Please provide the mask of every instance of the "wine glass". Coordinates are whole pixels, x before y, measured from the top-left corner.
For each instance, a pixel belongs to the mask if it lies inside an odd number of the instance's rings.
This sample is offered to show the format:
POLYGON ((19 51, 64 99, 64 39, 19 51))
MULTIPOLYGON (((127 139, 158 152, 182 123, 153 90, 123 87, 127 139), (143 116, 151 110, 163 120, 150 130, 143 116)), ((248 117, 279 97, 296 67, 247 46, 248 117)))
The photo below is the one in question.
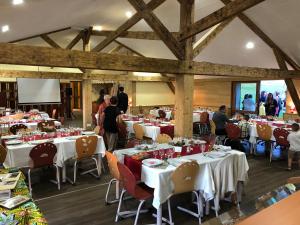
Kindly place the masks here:
POLYGON ((206 148, 205 144, 202 144, 200 145, 201 153, 205 152, 205 146, 206 148))
POLYGON ((153 151, 153 155, 156 160, 158 153, 158 151, 153 151))
POLYGON ((163 150, 159 150, 159 154, 162 161, 164 156, 165 155, 165 151, 163 150))

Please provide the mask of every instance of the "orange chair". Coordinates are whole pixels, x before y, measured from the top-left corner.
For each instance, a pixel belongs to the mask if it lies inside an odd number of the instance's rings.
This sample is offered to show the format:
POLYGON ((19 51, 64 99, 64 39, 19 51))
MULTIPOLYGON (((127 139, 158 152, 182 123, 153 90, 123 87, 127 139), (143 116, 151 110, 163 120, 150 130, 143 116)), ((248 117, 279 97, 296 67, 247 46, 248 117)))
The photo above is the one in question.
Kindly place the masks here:
POLYGON ((145 139, 144 138, 144 131, 143 127, 139 124, 138 123, 134 123, 133 125, 133 129, 135 134, 135 138, 141 140, 145 139))
MULTIPOLYGON (((117 198, 114 200, 109 201, 108 198, 109 192, 112 184, 120 181, 120 175, 117 164, 118 162, 118 161, 115 155, 114 155, 110 152, 106 151, 106 156, 110 173, 112 177, 112 179, 110 180, 106 194, 105 201, 106 204, 111 204, 115 203, 119 201, 117 198)), ((118 194, 119 193, 116 193, 116 197, 118 194)))
MULTIPOLYGON (((197 162, 193 161, 194 162, 187 162, 178 167, 172 174, 171 177, 174 187, 173 192, 171 197, 174 195, 191 192, 196 196, 197 209, 197 213, 194 212, 185 208, 178 206, 177 208, 182 211, 191 215, 198 218, 199 222, 201 225, 202 198, 198 192, 195 187, 196 179, 197 176, 199 171, 199 165, 197 162)), ((169 216, 169 221, 166 223, 173 224, 171 209, 170 197, 167 202, 168 206, 169 216)))
POLYGON ((76 146, 77 158, 75 159, 74 166, 74 175, 73 180, 72 182, 69 178, 68 180, 73 184, 77 183, 76 182, 77 170, 77 164, 79 161, 83 161, 91 159, 95 162, 96 168, 91 169, 87 171, 81 173, 81 175, 89 173, 90 174, 97 178, 101 177, 100 176, 100 168, 98 168, 98 164, 97 159, 93 156, 95 156, 96 146, 97 148, 98 137, 96 136, 84 136, 77 139, 76 140, 76 146), (95 170, 97 170, 98 175, 96 175, 93 173, 91 173, 95 170))
POLYGON ((270 161, 271 163, 272 153, 272 139, 271 141, 272 135, 272 127, 267 124, 257 124, 256 126, 258 137, 257 144, 260 140, 261 141, 265 142, 265 151, 268 150, 270 151, 270 161))
POLYGON ((39 168, 51 166, 55 166, 56 168, 56 182, 58 186, 58 190, 60 190, 60 177, 59 168, 54 162, 54 158, 57 152, 57 150, 56 146, 52 143, 42 143, 32 148, 32 149, 29 154, 30 158, 28 174, 28 179, 30 195, 32 195, 31 175, 31 171, 34 169, 39 168))
POLYGON ((167 143, 168 143, 173 139, 167 134, 159 134, 156 139, 156 142, 160 144, 167 143))

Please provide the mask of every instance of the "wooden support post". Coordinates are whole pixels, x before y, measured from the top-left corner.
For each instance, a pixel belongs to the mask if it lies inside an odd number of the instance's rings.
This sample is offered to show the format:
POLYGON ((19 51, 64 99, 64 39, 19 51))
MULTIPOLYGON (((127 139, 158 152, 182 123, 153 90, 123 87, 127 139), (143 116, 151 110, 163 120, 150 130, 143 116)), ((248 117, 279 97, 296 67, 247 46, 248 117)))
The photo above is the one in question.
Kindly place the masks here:
MULTIPOLYGON (((288 78, 289 79, 285 79, 285 84, 286 82, 287 88, 288 90, 292 100, 294 104, 298 114, 300 117, 300 102, 299 95, 292 79, 288 78)), ((288 68, 285 61, 283 56, 280 52, 280 51, 274 48, 273 50, 279 67, 282 70, 288 70, 288 68)))
MULTIPOLYGON (((192 119, 193 111, 193 103, 194 81, 194 76, 192 75, 185 74, 181 76, 176 75, 176 79, 175 104, 175 136, 192 137, 193 131, 193 123, 192 119)), ((180 0, 180 31, 182 32, 185 28, 193 23, 194 18, 194 0, 180 0)), ((183 41, 182 45, 184 49, 184 60, 191 62, 193 59, 193 42, 192 37, 183 41)))
POLYGON ((90 79, 85 79, 82 81, 82 85, 83 107, 83 128, 87 128, 87 127, 91 126, 92 122, 92 84, 92 80, 90 79))
POLYGON ((133 76, 132 73, 129 73, 128 75, 128 79, 126 79, 124 85, 125 93, 127 93, 129 102, 129 108, 128 112, 132 113, 131 110, 130 106, 136 106, 136 82, 131 79, 129 79, 133 76))

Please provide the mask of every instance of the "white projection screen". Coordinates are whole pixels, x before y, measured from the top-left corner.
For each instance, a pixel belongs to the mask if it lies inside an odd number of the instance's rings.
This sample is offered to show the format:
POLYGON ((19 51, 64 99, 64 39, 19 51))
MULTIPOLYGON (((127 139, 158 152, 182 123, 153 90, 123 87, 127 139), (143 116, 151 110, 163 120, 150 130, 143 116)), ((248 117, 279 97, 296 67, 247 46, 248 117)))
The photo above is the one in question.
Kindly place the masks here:
POLYGON ((17 78, 18 102, 20 104, 34 104, 61 103, 60 90, 60 80, 58 79, 43 79, 21 78, 17 78))

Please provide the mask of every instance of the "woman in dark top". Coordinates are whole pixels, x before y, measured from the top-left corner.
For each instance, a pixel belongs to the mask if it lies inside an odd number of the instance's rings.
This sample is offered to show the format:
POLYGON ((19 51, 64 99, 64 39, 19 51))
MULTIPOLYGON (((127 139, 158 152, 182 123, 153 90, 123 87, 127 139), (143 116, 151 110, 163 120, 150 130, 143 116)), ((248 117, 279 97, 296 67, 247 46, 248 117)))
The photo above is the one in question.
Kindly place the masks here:
POLYGON ((118 107, 117 106, 118 101, 116 96, 112 96, 114 97, 111 97, 110 102, 111 105, 107 107, 106 108, 104 111, 104 120, 103 124, 105 132, 106 139, 108 148, 108 151, 113 151, 116 147, 118 136, 118 132, 117 119, 118 117, 121 113, 118 107))
POLYGON ((271 93, 269 93, 267 98, 266 100, 265 107, 266 115, 269 116, 275 116, 276 112, 276 109, 278 105, 276 100, 273 98, 273 94, 271 93))

